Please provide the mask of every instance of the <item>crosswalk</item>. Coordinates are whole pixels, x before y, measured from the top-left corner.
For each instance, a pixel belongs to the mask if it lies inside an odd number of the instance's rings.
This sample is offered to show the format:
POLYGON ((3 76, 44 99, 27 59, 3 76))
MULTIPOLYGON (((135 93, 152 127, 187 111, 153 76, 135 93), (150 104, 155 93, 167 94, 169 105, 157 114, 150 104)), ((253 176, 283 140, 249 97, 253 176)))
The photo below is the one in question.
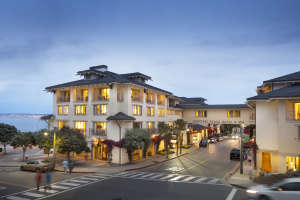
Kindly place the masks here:
POLYGON ((89 175, 78 177, 71 179, 63 180, 63 181, 51 184, 51 189, 45 189, 42 186, 38 192, 36 189, 32 189, 13 194, 0 198, 2 200, 2 199, 11 200, 35 200, 42 199, 56 195, 65 192, 78 188, 94 183, 102 181, 106 179, 111 178, 111 176, 100 174, 93 174, 89 175))
POLYGON ((158 181, 177 182, 189 183, 204 184, 211 184, 222 185, 224 184, 220 179, 212 177, 208 177, 194 176, 178 174, 173 173, 171 174, 158 173, 140 172, 132 172, 128 171, 130 172, 122 172, 115 175, 113 176, 115 177, 128 178, 133 179, 152 180, 158 181))

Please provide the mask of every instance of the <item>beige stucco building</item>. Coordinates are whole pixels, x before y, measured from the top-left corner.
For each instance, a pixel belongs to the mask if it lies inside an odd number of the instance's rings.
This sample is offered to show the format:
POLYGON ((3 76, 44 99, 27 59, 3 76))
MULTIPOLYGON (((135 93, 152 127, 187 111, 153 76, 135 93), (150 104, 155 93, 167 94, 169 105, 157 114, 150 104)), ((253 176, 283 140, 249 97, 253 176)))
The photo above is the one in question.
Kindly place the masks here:
POLYGON ((259 170, 265 172, 278 172, 283 173, 289 170, 295 170, 300 169, 300 92, 300 72, 295 73, 269 80, 263 82, 262 86, 258 86, 258 95, 250 98, 248 98, 248 103, 256 108, 256 142, 258 146, 257 157, 257 165, 259 170))
MULTIPOLYGON (((167 91, 147 84, 151 77, 138 72, 125 74, 119 74, 109 71, 105 65, 99 65, 77 73, 84 78, 79 80, 52 86, 46 88, 46 90, 53 93, 53 113, 55 117, 55 123, 51 126, 61 128, 64 126, 79 129, 85 136, 89 146, 92 151, 91 159, 107 159, 107 147, 102 141, 109 140, 118 141, 124 137, 127 129, 134 128, 141 128, 156 129, 159 122, 171 123, 178 119, 183 119, 191 124, 200 124, 204 126, 198 130, 194 127, 193 131, 199 134, 191 141, 197 144, 204 135, 204 130, 209 126, 217 126, 221 124, 249 124, 254 123, 252 109, 245 104, 225 105, 207 105, 204 98, 192 98, 178 97, 167 91), (120 118, 121 132, 118 123, 114 120, 108 120, 111 118, 117 119, 120 118)), ((122 148, 120 157, 120 148, 114 147, 112 151, 112 163, 124 163, 128 162, 126 151, 122 148)), ((189 141, 185 135, 185 144, 189 141)))

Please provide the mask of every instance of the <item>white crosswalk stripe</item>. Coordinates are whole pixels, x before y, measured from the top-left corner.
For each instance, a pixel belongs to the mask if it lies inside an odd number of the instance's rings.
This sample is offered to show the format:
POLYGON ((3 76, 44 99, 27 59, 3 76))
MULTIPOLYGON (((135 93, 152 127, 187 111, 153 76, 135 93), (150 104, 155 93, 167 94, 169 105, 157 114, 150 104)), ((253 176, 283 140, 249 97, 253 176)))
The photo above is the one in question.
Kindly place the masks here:
POLYGON ((23 192, 25 193, 21 193, 21 194, 26 196, 39 198, 45 196, 45 195, 32 192, 23 192))
POLYGON ((149 177, 155 174, 153 173, 149 173, 151 174, 147 174, 140 177, 143 178, 149 177))
POLYGON ((57 189, 62 189, 63 190, 70 189, 70 187, 64 186, 55 185, 51 185, 52 188, 57 189))
POLYGON ((176 176, 176 174, 171 174, 169 175, 168 175, 164 177, 160 178, 160 180, 165 180, 170 178, 176 176))
POLYGON ((59 192, 57 190, 47 189, 42 191, 48 193, 53 194, 59 192))
POLYGON ((60 184, 70 186, 76 186, 74 187, 79 186, 81 185, 79 184, 71 183, 67 182, 62 182, 58 184, 60 184))
POLYGON ((153 179, 154 179, 164 176, 164 174, 159 174, 157 175, 154 176, 148 178, 153 179))
POLYGON ((207 177, 204 177, 200 178, 197 180, 193 182, 195 183, 200 183, 208 179, 207 177))
POLYGON ((197 178, 195 177, 188 177, 184 179, 183 178, 182 182, 186 182, 191 181, 191 180, 197 178))
POLYGON ((132 175, 126 177, 128 178, 132 178, 142 175, 146 174, 144 173, 139 173, 132 175))
POLYGON ((186 176, 180 175, 178 176, 177 176, 169 180, 170 181, 176 181, 186 176))
POLYGON ((89 183, 91 181, 78 180, 74 179, 76 180, 70 180, 70 182, 81 183, 89 183))
POLYGON ((82 177, 79 179, 84 180, 95 181, 99 180, 99 179, 87 177, 82 177))
POLYGON ((13 200, 30 200, 30 199, 16 196, 8 196, 10 197, 6 197, 6 199, 13 200))
POLYGON ((214 184, 218 182, 220 180, 216 178, 214 178, 212 179, 206 183, 213 184, 214 184))

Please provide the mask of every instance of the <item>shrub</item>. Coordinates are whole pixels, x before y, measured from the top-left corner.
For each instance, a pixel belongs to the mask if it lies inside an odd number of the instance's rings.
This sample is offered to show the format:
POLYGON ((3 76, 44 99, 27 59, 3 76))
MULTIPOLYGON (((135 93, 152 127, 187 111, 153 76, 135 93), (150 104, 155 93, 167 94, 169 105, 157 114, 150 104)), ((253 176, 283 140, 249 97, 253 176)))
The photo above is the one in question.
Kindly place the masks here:
POLYGON ((191 145, 183 145, 182 148, 187 149, 191 148, 193 146, 191 145))
POLYGON ((147 153, 148 156, 152 156, 152 152, 151 151, 147 153))

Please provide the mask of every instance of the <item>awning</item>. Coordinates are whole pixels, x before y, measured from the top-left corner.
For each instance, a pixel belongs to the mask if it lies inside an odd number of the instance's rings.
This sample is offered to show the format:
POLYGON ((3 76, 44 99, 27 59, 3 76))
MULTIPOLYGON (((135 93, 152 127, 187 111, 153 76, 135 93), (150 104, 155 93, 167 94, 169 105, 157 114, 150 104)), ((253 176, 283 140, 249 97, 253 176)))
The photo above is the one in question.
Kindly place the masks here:
POLYGON ((121 112, 117 113, 117 114, 107 117, 107 120, 118 121, 116 120, 121 121, 134 121, 135 119, 134 117, 126 115, 125 113, 121 112))
POLYGON ((200 124, 194 124, 190 123, 189 125, 188 123, 188 128, 190 129, 197 130, 201 130, 209 128, 200 124))

